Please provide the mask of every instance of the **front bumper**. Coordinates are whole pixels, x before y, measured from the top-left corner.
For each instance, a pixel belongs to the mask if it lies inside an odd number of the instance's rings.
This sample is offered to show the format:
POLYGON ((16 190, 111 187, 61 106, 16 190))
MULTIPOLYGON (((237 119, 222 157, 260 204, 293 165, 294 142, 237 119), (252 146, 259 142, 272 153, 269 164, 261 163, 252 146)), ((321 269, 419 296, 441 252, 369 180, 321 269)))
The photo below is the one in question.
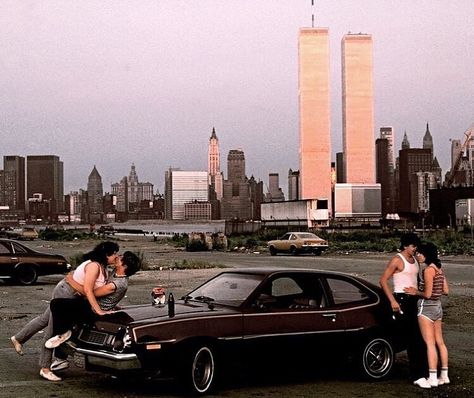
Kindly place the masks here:
POLYGON ((83 355, 85 358, 86 365, 91 365, 114 370, 134 370, 141 369, 142 365, 135 353, 115 353, 89 349, 81 348, 69 343, 69 346, 75 353, 83 355))

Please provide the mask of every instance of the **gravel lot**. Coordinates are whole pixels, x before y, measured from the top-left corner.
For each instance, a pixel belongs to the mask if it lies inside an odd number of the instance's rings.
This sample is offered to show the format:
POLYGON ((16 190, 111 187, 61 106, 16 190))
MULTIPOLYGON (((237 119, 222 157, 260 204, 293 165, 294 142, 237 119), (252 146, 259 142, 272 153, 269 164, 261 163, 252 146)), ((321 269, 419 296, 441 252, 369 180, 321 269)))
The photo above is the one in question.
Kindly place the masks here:
MULTIPOLYGON (((442 259, 449 279, 452 294, 445 301, 445 334, 450 356, 450 376, 453 384, 428 391, 423 391, 409 384, 407 377, 407 360, 403 353, 398 355, 394 373, 390 380, 374 383, 366 383, 346 374, 340 374, 340 369, 328 369, 317 375, 296 375, 285 372, 274 377, 263 378, 258 375, 236 376, 234 381, 222 388, 216 395, 220 397, 363 397, 464 397, 474 396, 474 347, 472 340, 474 329, 474 272, 470 258, 453 257, 442 259)), ((60 383, 47 382, 39 377, 37 362, 42 335, 38 334, 25 345, 25 354, 22 358, 14 352, 8 338, 30 319, 42 311, 48 303, 52 290, 61 276, 41 277, 37 285, 29 287, 7 285, 0 281, 0 397, 85 397, 169 397, 178 396, 173 383, 142 379, 122 380, 99 374, 87 372, 75 365, 63 373, 64 380, 60 383)), ((222 270, 218 268, 202 270, 174 270, 167 269, 183 262, 199 261, 227 267, 276 266, 305 267, 336 270, 353 273, 375 282, 384 268, 391 254, 384 255, 367 253, 347 256, 284 256, 271 257, 266 253, 186 253, 142 237, 130 238, 118 237, 121 251, 130 250, 142 252, 149 266, 157 270, 142 271, 131 279, 129 291, 122 304, 149 303, 151 287, 161 285, 178 297, 222 270)), ((33 241, 26 244, 41 251, 62 254, 68 258, 91 249, 98 242, 90 241, 58 242, 33 241)), ((284 363, 283 369, 292 366, 284 363)))

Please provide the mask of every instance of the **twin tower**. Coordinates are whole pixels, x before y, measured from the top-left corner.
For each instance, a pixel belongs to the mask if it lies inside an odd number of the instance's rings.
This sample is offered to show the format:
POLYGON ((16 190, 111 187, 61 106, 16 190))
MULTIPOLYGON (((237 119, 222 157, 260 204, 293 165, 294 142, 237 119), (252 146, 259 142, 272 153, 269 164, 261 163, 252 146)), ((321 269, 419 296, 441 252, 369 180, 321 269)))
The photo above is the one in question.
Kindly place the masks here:
MULTIPOLYGON (((301 199, 331 199, 331 157, 330 90, 329 33, 328 28, 301 28, 299 34, 299 94, 300 128, 300 179, 301 199)), ((374 112, 373 97, 373 87, 372 36, 367 34, 348 34, 343 36, 341 49, 342 63, 342 107, 343 129, 343 174, 344 182, 358 184, 375 184, 374 112)))

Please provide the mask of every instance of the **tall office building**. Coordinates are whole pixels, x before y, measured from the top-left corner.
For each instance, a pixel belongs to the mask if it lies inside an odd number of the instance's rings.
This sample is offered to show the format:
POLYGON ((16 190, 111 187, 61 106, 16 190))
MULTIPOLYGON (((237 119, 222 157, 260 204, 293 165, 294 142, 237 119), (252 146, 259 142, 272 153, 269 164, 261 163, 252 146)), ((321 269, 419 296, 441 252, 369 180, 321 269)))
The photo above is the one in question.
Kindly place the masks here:
POLYGON ((10 155, 12 156, 4 156, 4 176, 3 199, 3 205, 9 206, 12 210, 25 210, 26 197, 25 196, 25 158, 20 156, 10 155))
POLYGON ((299 183, 300 175, 299 170, 294 171, 291 169, 289 169, 288 176, 288 200, 298 200, 299 198, 299 183))
POLYGON ((390 173, 389 158, 390 157, 389 142, 387 138, 378 138, 376 141, 376 182, 381 184, 381 196, 382 206, 381 208, 383 216, 389 213, 393 213, 393 208, 391 200, 391 195, 393 184, 393 169, 390 173))
POLYGON ((331 147, 330 124, 330 96, 329 83, 330 79, 329 66, 329 34, 327 28, 302 28, 299 32, 299 97, 300 131, 300 199, 326 199, 330 204, 331 192, 331 147))
POLYGON ((52 155, 32 155, 27 157, 27 199, 33 198, 35 194, 41 194, 43 201, 49 201, 50 205, 50 211, 53 216, 64 210, 64 191, 63 168, 63 163, 58 156, 52 155))
POLYGON ((380 136, 379 138, 383 139, 387 139, 388 147, 388 162, 389 168, 394 169, 395 167, 394 144, 395 139, 394 134, 394 130, 392 126, 382 126, 384 127, 380 127, 380 136))
POLYGON ((279 185, 279 174, 277 173, 269 173, 269 179, 268 192, 266 196, 266 202, 277 202, 284 201, 285 199, 284 194, 282 190, 279 185))
POLYGON ((101 177, 95 165, 94 166, 88 178, 87 191, 89 213, 96 214, 103 213, 103 186, 101 177))
POLYGON ((165 210, 166 214, 166 218, 176 220, 185 220, 185 205, 193 203, 197 204, 199 203, 208 202, 208 173, 205 171, 183 171, 170 168, 165 174, 165 188, 166 206, 165 210))
POLYGON ((208 170, 210 182, 211 190, 214 193, 217 200, 221 200, 222 196, 223 186, 223 177, 222 173, 220 169, 220 162, 219 141, 216 134, 214 127, 209 140, 208 157, 208 170))
POLYGON ((399 151, 399 192, 404 193, 399 195, 399 212, 416 212, 416 209, 412 209, 412 199, 417 192, 411 192, 411 182, 416 176, 416 172, 431 172, 433 164, 433 156, 430 149, 411 148, 407 149, 403 149, 399 151))
POLYGON ((425 134, 423 138, 423 148, 426 149, 431 149, 432 153, 434 153, 433 143, 433 139, 429 129, 429 125, 427 122, 426 127, 426 129, 425 134))
POLYGON ((348 34, 343 36, 342 43, 342 91, 344 174, 347 183, 354 183, 371 184, 375 183, 374 124, 373 81, 372 46, 372 36, 367 34, 348 34))

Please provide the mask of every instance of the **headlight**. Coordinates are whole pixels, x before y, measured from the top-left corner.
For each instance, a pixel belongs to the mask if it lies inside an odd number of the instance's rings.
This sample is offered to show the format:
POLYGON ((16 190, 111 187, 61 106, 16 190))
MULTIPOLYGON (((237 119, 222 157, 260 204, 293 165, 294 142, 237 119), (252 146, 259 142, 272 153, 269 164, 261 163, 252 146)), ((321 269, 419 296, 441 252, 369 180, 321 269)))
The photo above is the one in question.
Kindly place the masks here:
POLYGON ((121 327, 117 333, 115 337, 115 340, 113 344, 113 350, 116 351, 121 352, 125 350, 127 348, 131 346, 132 341, 131 337, 129 333, 128 327, 121 327))

